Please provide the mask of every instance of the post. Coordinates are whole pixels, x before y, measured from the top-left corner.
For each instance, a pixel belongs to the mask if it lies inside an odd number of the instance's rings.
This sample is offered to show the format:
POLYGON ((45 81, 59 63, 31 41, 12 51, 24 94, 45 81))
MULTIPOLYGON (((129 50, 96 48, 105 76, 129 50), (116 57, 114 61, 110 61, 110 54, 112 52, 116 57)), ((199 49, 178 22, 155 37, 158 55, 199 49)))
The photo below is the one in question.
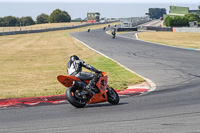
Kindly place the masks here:
POLYGON ((20 32, 21 30, 21 21, 20 23, 20 32))

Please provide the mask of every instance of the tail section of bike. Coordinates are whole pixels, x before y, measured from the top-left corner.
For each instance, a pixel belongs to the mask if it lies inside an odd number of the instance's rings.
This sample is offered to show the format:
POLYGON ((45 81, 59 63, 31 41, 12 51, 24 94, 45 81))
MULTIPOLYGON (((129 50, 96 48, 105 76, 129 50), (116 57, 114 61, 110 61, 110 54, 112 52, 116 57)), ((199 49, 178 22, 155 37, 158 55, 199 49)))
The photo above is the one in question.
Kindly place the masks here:
POLYGON ((73 81, 82 81, 80 79, 74 76, 66 75, 59 75, 58 77, 57 75, 57 80, 66 87, 68 87, 72 86, 73 81))

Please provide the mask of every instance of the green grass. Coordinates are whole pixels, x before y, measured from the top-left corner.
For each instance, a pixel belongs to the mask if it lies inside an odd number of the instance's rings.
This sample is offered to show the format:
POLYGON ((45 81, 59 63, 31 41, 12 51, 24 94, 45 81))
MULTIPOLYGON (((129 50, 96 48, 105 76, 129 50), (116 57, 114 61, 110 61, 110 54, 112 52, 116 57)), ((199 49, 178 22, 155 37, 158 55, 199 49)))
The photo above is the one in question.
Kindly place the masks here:
POLYGON ((101 57, 90 59, 88 59, 88 63, 92 64, 92 65, 100 70, 105 71, 107 73, 108 77, 108 84, 114 88, 119 90, 123 90, 127 88, 128 86, 129 85, 138 84, 145 80, 132 73, 126 69, 122 68, 124 67, 119 66, 119 64, 107 58, 101 56, 101 57))

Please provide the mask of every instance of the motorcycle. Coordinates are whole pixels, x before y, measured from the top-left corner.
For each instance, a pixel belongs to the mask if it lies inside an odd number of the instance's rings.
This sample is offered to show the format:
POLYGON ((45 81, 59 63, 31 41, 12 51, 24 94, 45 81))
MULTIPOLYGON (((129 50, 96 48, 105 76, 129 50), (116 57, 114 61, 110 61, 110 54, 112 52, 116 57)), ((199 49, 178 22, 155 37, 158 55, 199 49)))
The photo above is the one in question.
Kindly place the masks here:
POLYGON ((90 32, 90 28, 88 28, 87 32, 89 33, 90 32))
POLYGON ((119 97, 117 93, 113 88, 108 85, 107 84, 108 78, 106 73, 104 72, 102 72, 102 73, 98 75, 100 77, 97 83, 96 82, 95 90, 98 90, 94 93, 93 94, 90 90, 92 89, 88 89, 85 87, 89 82, 89 80, 85 80, 85 81, 82 80, 77 77, 69 75, 60 75, 57 77, 58 81, 66 87, 68 88, 66 91, 66 97, 70 104, 74 106, 74 107, 81 108, 85 107, 86 104, 91 104, 103 102, 107 102, 107 101, 112 104, 118 104, 119 102, 119 97))
POLYGON ((115 39, 116 33, 114 30, 111 34, 112 34, 113 38, 114 39, 115 39))

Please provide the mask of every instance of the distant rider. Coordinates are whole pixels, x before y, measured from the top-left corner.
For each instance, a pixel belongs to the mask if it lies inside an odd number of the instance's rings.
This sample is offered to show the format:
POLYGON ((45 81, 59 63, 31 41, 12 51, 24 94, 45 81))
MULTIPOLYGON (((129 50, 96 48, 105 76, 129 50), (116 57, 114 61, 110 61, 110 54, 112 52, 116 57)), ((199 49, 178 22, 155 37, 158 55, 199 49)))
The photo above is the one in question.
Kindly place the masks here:
POLYGON ((99 79, 100 78, 98 73, 103 73, 90 65, 85 63, 83 60, 79 59, 79 57, 75 55, 72 56, 71 56, 69 61, 68 63, 67 70, 68 74, 73 76, 77 77, 82 80, 90 80, 89 84, 84 88, 86 88, 92 90, 94 92, 98 92, 98 91, 95 87, 96 84, 99 79), (95 72, 95 74, 93 73, 86 72, 82 72, 82 67, 84 67, 90 70, 91 71, 95 72))
POLYGON ((90 32, 90 28, 88 28, 88 34, 90 32))
POLYGON ((113 40, 115 38, 116 34, 115 30, 112 31, 114 32, 110 33, 113 35, 113 40))

